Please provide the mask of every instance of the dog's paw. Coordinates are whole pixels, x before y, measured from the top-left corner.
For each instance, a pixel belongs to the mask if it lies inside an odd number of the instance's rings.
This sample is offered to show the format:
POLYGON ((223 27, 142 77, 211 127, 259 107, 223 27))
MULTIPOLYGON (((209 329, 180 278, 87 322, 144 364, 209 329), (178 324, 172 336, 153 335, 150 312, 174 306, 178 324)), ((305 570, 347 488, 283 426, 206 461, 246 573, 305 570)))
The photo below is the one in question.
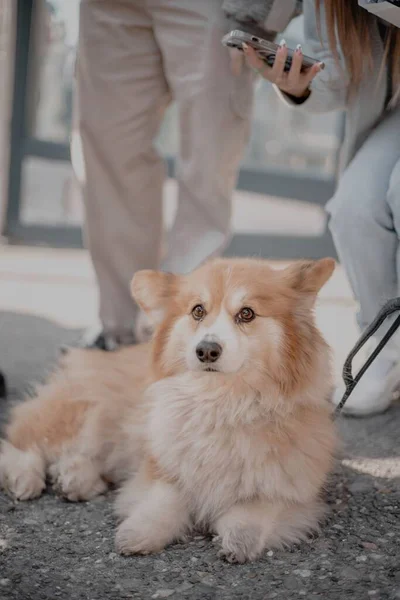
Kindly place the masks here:
POLYGON ((41 476, 33 472, 29 473, 11 473, 6 475, 3 483, 5 491, 11 496, 20 501, 35 499, 41 495, 45 488, 45 481, 41 476))
POLYGON ((18 500, 23 501, 33 499, 41 495, 45 487, 45 472, 44 463, 39 453, 35 449, 23 451, 16 448, 11 444, 7 442, 2 442, 0 450, 0 486, 11 496, 18 500))
POLYGON ((220 558, 226 562, 227 562, 231 564, 244 564, 248 560, 243 553, 230 551, 226 549, 221 549, 218 553, 218 558, 220 558))
POLYGON ((221 543, 222 547, 218 554, 219 557, 232 564, 241 564, 252 561, 259 557, 263 549, 259 533, 254 527, 235 527, 225 532, 221 539, 221 543))
POLYGON ((133 515, 121 523, 117 530, 115 541, 117 550, 120 554, 127 555, 135 555, 133 554, 146 555, 160 552, 164 549, 164 544, 161 540, 157 538, 156 526, 152 526, 151 523, 142 522, 133 515))
POLYGON ((97 470, 93 468, 90 461, 85 461, 77 458, 72 460, 61 460, 57 463, 53 464, 49 469, 49 473, 55 492, 64 498, 72 502, 87 501, 106 492, 108 485, 100 476, 97 470))

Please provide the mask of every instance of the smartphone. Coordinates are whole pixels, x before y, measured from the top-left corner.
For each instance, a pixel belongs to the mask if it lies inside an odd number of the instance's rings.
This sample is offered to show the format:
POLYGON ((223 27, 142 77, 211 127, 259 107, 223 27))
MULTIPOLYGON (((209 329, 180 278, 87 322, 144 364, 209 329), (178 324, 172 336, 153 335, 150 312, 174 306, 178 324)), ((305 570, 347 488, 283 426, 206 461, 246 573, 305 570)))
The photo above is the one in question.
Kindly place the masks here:
MULTIPOLYGON (((260 37, 238 30, 234 30, 222 38, 223 45, 243 51, 242 43, 245 43, 252 47, 257 53, 269 66, 273 66, 279 45, 269 41, 265 40, 260 37)), ((324 67, 324 63, 310 57, 303 55, 302 71, 306 70, 315 64, 320 63, 322 70, 324 67)), ((290 70, 293 55, 295 51, 289 48, 284 70, 286 71, 290 70)))

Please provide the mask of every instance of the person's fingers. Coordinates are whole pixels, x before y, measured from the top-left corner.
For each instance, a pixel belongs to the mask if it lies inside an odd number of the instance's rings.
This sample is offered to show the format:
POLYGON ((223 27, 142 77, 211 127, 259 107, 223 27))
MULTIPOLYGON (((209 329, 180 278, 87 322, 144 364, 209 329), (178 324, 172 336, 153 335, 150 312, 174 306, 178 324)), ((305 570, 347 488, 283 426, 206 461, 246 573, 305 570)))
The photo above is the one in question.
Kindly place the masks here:
POLYGON ((287 51, 287 46, 285 40, 282 40, 276 54, 274 64, 272 68, 272 74, 273 80, 277 83, 283 80, 285 65, 287 57, 288 52, 287 51))
POLYGON ((322 69, 322 67, 321 63, 316 63, 304 73, 303 78, 304 76, 303 82, 304 80, 305 85, 309 85, 311 82, 322 69))
POLYGON ((291 67, 288 74, 287 81, 289 86, 294 87, 298 85, 300 80, 301 71, 303 59, 303 55, 300 43, 293 54, 291 67))
POLYGON ((256 52, 252 47, 245 43, 242 44, 242 45, 244 53, 245 53, 246 59, 247 62, 250 67, 257 70, 262 68, 263 64, 264 66, 264 61, 260 58, 256 52))
POLYGON ((256 51, 250 46, 244 42, 242 46, 246 57, 246 61, 249 67, 256 71, 264 78, 272 82, 271 76, 272 68, 267 65, 264 60, 260 58, 256 51))

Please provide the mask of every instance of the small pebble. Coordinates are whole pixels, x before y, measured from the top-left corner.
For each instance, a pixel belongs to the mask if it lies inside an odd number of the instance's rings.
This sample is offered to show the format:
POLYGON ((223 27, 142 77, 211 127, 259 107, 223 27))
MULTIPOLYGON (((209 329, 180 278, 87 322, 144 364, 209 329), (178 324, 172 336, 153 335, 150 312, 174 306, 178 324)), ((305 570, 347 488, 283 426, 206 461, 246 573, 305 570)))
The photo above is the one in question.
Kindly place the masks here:
POLYGON ((190 583, 185 581, 180 585, 177 587, 175 591, 178 592, 183 592, 187 591, 193 587, 193 584, 190 583))
POLYGON ((372 542, 362 542, 361 544, 365 549, 372 550, 376 550, 378 548, 376 544, 372 542))
POLYGON ((365 555, 361 555, 357 557, 356 558, 356 562, 366 562, 367 560, 367 556, 365 555))
POLYGON ((156 592, 152 597, 153 599, 162 598, 166 598, 173 595, 175 592, 175 590, 167 589, 160 589, 156 591, 156 592))
POLYGON ((298 575, 303 578, 307 578, 311 576, 311 571, 307 569, 297 569, 292 572, 296 575, 298 575))

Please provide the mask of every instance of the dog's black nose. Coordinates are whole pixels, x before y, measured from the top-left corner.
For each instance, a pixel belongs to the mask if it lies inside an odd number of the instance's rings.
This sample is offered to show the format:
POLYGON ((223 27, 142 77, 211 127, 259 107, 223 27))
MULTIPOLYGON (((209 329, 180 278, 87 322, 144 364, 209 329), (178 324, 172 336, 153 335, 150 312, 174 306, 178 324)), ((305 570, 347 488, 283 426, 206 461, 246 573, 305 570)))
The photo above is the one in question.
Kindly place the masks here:
POLYGON ((222 352, 222 347, 217 342, 211 341, 207 341, 203 340, 205 341, 200 342, 196 348, 196 354, 199 360, 204 363, 212 363, 218 360, 222 352))

